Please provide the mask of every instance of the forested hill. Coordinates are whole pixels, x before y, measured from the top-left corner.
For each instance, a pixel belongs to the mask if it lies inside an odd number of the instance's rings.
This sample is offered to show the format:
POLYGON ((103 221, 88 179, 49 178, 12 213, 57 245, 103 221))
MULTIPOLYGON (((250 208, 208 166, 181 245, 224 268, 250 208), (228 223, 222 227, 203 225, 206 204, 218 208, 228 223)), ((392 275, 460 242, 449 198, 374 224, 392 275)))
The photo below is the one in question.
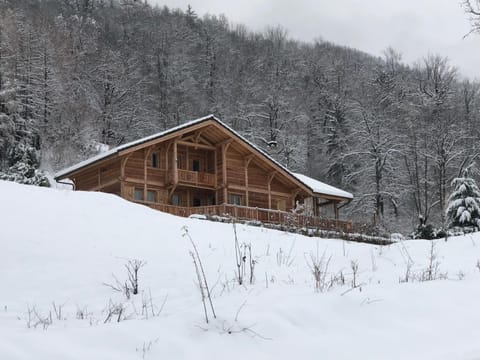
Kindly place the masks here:
POLYGON ((382 59, 326 42, 304 43, 291 40, 282 28, 270 28, 261 33, 250 31, 243 26, 230 24, 224 16, 198 17, 192 9, 155 8, 140 1, 126 0, 0 0, 0 167, 1 177, 19 181, 33 176, 35 167, 54 170, 92 155, 104 144, 114 146, 212 112, 269 152, 288 167, 353 192, 356 199, 344 210, 350 215, 392 230, 403 227, 414 228, 420 214, 430 222, 440 224, 450 189, 449 183, 460 171, 474 162, 478 154, 479 122, 479 84, 461 80, 446 59, 428 54, 414 67, 405 66, 396 52, 389 48, 382 59))

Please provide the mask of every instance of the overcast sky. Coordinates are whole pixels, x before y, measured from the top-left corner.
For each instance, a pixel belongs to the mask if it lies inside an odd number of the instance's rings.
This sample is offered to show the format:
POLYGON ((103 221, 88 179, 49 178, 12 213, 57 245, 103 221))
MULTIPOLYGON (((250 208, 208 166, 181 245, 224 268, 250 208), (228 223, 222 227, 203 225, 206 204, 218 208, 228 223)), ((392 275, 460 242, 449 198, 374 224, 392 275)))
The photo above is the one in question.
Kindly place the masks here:
POLYGON ((473 34, 463 40, 463 36, 471 29, 467 17, 460 5, 460 0, 275 0, 149 0, 149 3, 185 9, 189 3, 199 16, 206 14, 225 14, 231 22, 244 24, 253 30, 264 30, 267 25, 280 25, 287 29, 290 36, 294 38, 309 41, 319 38, 343 45, 353 47, 371 54, 381 56, 386 47, 391 46, 402 54, 404 61, 411 64, 429 53, 447 56, 453 65, 457 66, 461 74, 468 77, 480 79, 480 35, 473 34))

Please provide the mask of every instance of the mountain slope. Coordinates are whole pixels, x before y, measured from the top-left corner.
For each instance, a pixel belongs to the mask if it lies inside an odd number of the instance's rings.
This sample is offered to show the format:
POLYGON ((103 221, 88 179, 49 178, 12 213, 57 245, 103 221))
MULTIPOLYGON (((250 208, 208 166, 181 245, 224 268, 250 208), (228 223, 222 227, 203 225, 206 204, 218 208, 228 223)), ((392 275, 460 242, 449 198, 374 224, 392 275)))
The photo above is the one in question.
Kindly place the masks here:
POLYGON ((434 248, 438 264, 437 275, 448 279, 400 284, 410 260, 412 276, 420 277, 429 264, 430 241, 411 241, 383 247, 332 240, 310 238, 261 228, 237 225, 238 242, 251 244, 253 257, 256 261, 254 285, 247 282, 241 286, 234 282, 235 260, 233 228, 231 224, 213 223, 202 220, 178 218, 127 202, 113 195, 54 190, 0 182, 0 249, 0 307, 0 359, 146 359, 239 358, 286 359, 294 357, 305 359, 385 359, 471 359, 480 357, 478 299, 480 295, 478 260, 480 256, 480 236, 476 234, 437 242, 434 248), (212 292, 217 319, 205 324, 193 263, 189 254, 192 246, 184 235, 184 225, 198 247, 212 292), (139 275, 140 293, 129 300, 102 283, 115 284, 112 274, 122 281, 126 279, 125 259, 140 259, 146 262, 139 275), (316 292, 309 264, 317 252, 329 260, 326 281, 337 278, 329 292, 316 292), (122 321, 105 322, 110 304, 123 305, 122 321), (33 310, 41 317, 52 315, 52 323, 44 331, 33 310), (352 260, 358 264, 357 287, 352 289, 352 260), (151 304, 160 315, 146 318, 143 301, 151 311, 151 304), (62 305, 61 320, 57 319, 52 301, 57 309, 62 305))

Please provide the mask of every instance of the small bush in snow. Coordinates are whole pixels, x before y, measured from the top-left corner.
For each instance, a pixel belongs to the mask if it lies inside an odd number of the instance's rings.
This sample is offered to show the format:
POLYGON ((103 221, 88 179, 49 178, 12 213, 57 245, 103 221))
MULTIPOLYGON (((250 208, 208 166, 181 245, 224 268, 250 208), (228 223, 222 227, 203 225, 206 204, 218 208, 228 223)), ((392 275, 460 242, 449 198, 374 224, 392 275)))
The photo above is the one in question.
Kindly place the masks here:
POLYGON ((194 250, 189 252, 192 258, 198 283, 200 293, 204 311, 205 320, 207 324, 209 323, 208 312, 206 303, 208 302, 210 306, 211 312, 214 318, 218 317, 216 315, 211 296, 211 291, 209 286, 207 280, 201 258, 200 257, 197 246, 191 237, 186 226, 182 227, 183 232, 182 236, 188 238, 194 250))
POLYGON ((293 249, 296 242, 292 242, 292 244, 290 248, 288 253, 285 253, 280 247, 276 254, 277 264, 279 266, 286 265, 284 266, 290 267, 293 263, 295 259, 292 256, 293 249))
POLYGON ((333 281, 328 282, 327 277, 328 269, 331 258, 331 256, 327 259, 325 255, 325 250, 321 256, 319 256, 318 249, 318 245, 316 254, 311 253, 310 258, 306 260, 312 274, 314 278, 314 287, 317 292, 322 292, 329 289, 333 281))
POLYGON ((124 293, 127 299, 130 299, 131 294, 136 295, 139 293, 139 273, 140 269, 146 265, 145 261, 137 259, 129 259, 124 265, 127 271, 127 280, 122 282, 114 275, 112 275, 115 281, 115 284, 105 283, 102 284, 111 288, 116 291, 124 293))
POLYGON ((35 330, 38 326, 40 326, 45 330, 47 330, 49 326, 53 323, 53 320, 51 311, 49 311, 48 315, 43 315, 40 311, 39 312, 35 306, 30 307, 29 305, 27 308, 26 322, 27 328, 32 328, 32 326, 35 330))
POLYGON ((350 265, 352 272, 352 288, 355 288, 359 286, 357 282, 358 278, 359 265, 357 260, 352 260, 350 264, 350 265))
POLYGON ((413 240, 414 239, 420 239, 431 240, 435 239, 444 238, 446 235, 445 231, 441 229, 437 229, 432 226, 434 225, 428 224, 422 224, 424 223, 420 224, 412 235, 413 240))
POLYGON ((412 271, 413 263, 412 261, 408 261, 404 277, 399 278, 400 283, 406 282, 423 281, 431 281, 441 279, 447 279, 447 273, 440 272, 440 263, 438 260, 438 255, 436 249, 436 243, 432 241, 430 247, 428 259, 428 263, 427 267, 421 270, 417 271, 412 271))
POLYGON ((126 311, 124 304, 120 303, 115 303, 110 300, 105 310, 105 311, 107 315, 104 321, 104 323, 110 322, 113 318, 116 322, 119 322, 128 318, 125 314, 125 309, 126 311))
POLYGON ((251 244, 242 243, 242 244, 239 243, 236 230, 236 225, 233 221, 234 239, 235 254, 236 264, 236 279, 239 285, 244 284, 244 279, 246 275, 247 261, 248 261, 249 276, 248 277, 250 285, 254 283, 255 277, 254 273, 257 260, 252 257, 252 248, 251 244))

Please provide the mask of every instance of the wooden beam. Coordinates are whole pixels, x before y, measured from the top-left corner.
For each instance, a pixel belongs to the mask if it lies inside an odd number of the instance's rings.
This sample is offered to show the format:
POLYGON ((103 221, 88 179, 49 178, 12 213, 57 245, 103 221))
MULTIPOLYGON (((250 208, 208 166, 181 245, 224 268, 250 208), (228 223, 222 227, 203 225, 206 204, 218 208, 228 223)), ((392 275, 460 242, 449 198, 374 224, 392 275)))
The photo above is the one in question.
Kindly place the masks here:
POLYGON ((229 138, 225 140, 216 144, 217 147, 220 147, 226 144, 231 144, 233 141, 233 139, 229 138))
POLYGON ((172 158, 173 164, 172 162, 173 167, 172 172, 173 170, 173 182, 175 186, 178 184, 178 156, 177 141, 174 141, 173 146, 173 160, 172 158))
POLYGON ((245 157, 245 165, 247 168, 254 157, 254 155, 252 154, 245 157))
POLYGON ((271 194, 272 196, 271 189, 271 183, 273 179, 275 176, 276 172, 273 172, 268 175, 268 180, 267 184, 268 190, 268 206, 270 210, 272 208, 271 199, 271 194))
POLYGON ((222 177, 224 201, 224 203, 228 203, 228 198, 227 200, 228 194, 228 189, 227 191, 228 186, 227 175, 227 151, 231 143, 231 140, 230 142, 224 143, 221 145, 222 153, 222 177))
POLYGON ((199 130, 195 133, 193 140, 194 138, 194 142, 198 144, 199 142, 200 137, 205 129, 204 128, 199 130))
POLYGON ((147 198, 147 194, 148 170, 148 165, 147 167, 148 160, 154 148, 154 146, 152 146, 144 150, 145 151, 144 158, 144 193, 143 198, 145 202, 147 198))
POLYGON ((176 189, 177 185, 175 185, 171 187, 169 191, 168 189, 168 197, 167 202, 171 202, 171 198, 176 189))
POLYGON ((125 181, 125 168, 128 161, 128 160, 132 154, 133 153, 129 154, 123 158, 122 159, 120 163, 120 178, 121 190, 121 194, 120 194, 122 198, 127 198, 126 196, 124 183, 125 181))
MULTIPOLYGON (((249 186, 249 193, 258 193, 268 195, 268 189, 257 188, 255 187, 249 186)), ((246 188, 245 186, 230 184, 229 184, 228 188, 232 190, 235 190, 241 192, 245 192, 246 188)), ((290 198, 291 194, 289 193, 285 193, 271 190, 271 195, 276 196, 284 197, 286 198, 290 198)))
POLYGON ((201 142, 206 145, 213 146, 215 146, 212 142, 206 139, 202 136, 201 138, 200 136, 199 142, 201 142))
POLYGON ((166 163, 165 168, 167 171, 167 175, 169 170, 168 156, 169 150, 172 145, 174 141, 170 142, 169 142, 166 147, 165 156, 166 163))
POLYGON ((202 128, 198 130, 187 136, 183 136, 182 139, 182 140, 186 141, 189 140, 193 140, 194 143, 199 143, 202 134, 205 130, 205 128, 202 128))
POLYGON ((119 151, 119 155, 124 155, 142 149, 151 145, 156 144, 177 138, 179 138, 185 134, 207 126, 211 124, 216 124, 216 122, 210 119, 206 119, 205 121, 200 122, 197 124, 186 127, 185 128, 171 133, 157 138, 153 138, 153 139, 137 145, 129 147, 129 148, 119 151))
POLYGON ((317 205, 320 207, 326 206, 332 204, 333 201, 329 200, 330 201, 321 202, 317 202, 317 205))
POLYGON ((245 205, 248 206, 249 206, 249 186, 248 171, 248 167, 250 163, 253 158, 253 155, 250 155, 245 158, 245 205))
MULTIPOLYGON (((144 180, 140 178, 130 177, 126 176, 124 181, 126 182, 124 183, 143 184, 144 180)), ((151 181, 148 181, 147 185, 150 185, 159 187, 164 188, 166 185, 167 184, 163 182, 159 182, 150 180, 151 181)))
POLYGON ((189 142, 187 141, 186 141, 181 140, 177 141, 177 144, 185 146, 197 148, 202 149, 210 150, 214 150, 217 148, 214 146, 206 145, 202 144, 189 142))
POLYGON ((215 178, 214 187, 217 188, 218 184, 218 178, 217 161, 217 150, 215 150, 214 153, 214 168, 215 178))
POLYGON ((337 201, 333 201, 333 206, 334 216, 335 220, 338 220, 339 216, 338 206, 338 202, 337 201))

